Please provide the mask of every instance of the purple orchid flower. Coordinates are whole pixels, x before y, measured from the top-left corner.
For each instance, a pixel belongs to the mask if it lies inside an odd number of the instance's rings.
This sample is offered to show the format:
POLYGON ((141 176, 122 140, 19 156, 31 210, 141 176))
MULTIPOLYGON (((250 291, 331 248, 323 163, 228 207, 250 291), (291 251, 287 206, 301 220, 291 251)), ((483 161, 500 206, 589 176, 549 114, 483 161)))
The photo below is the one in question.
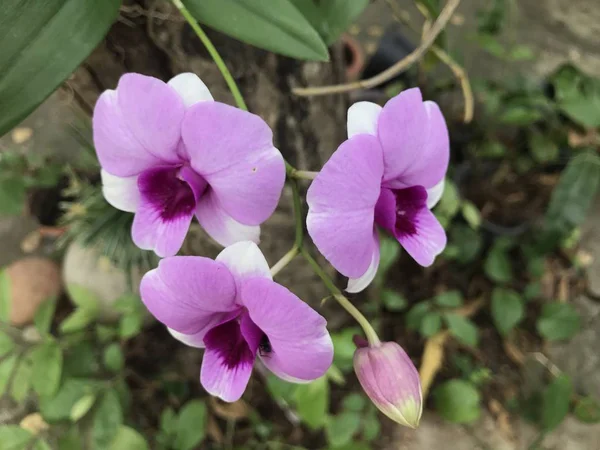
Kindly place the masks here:
POLYGON ((379 242, 375 225, 387 230, 420 265, 429 267, 446 246, 446 236, 443 228, 430 210, 441 198, 449 159, 449 138, 446 124, 438 105, 430 101, 423 102, 420 90, 416 88, 407 90, 388 101, 384 107, 368 102, 355 103, 348 111, 348 139, 339 147, 314 180, 307 193, 309 209, 307 220, 308 231, 319 250, 339 272, 350 278, 347 292, 359 292, 368 286, 376 274, 380 259, 379 242))
POLYGON ((325 374, 333 360, 333 346, 324 318, 284 287, 272 281, 268 264, 255 243, 240 242, 224 249, 214 261, 208 258, 191 256, 176 256, 163 259, 157 268, 147 273, 142 280, 140 288, 142 300, 153 315, 169 328, 172 335, 187 345, 206 349, 201 369, 200 382, 209 393, 230 402, 239 399, 247 386, 257 354, 267 368, 282 379, 293 382, 309 382, 325 374))
POLYGON ((152 77, 132 73, 122 76, 116 90, 107 90, 100 97, 95 108, 93 120, 94 143, 102 169, 103 192, 107 201, 117 209, 135 213, 131 236, 138 247, 154 251, 161 257, 174 255, 179 251, 194 215, 210 236, 224 246, 243 240, 259 241, 260 225, 272 214, 279 200, 285 179, 284 159, 272 143, 272 132, 267 124, 258 116, 222 103, 215 102, 205 84, 193 73, 182 73, 166 83, 152 77))

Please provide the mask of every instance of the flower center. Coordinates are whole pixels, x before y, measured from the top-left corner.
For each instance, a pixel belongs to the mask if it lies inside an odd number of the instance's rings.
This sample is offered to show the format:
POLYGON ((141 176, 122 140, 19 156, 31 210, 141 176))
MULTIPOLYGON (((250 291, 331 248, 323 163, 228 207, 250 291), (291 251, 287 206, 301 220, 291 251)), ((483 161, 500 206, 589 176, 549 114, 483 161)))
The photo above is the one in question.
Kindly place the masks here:
POLYGON ((156 212, 164 220, 171 220, 178 217, 191 214, 195 208, 197 202, 207 186, 206 182, 188 166, 180 167, 162 167, 145 170, 138 179, 138 186, 143 197, 152 204, 156 212))
POLYGON ((426 208, 427 192, 425 188, 421 186, 413 186, 409 188, 391 190, 396 200, 396 211, 395 229, 398 234, 403 235, 415 235, 417 230, 415 221, 418 213, 421 209, 426 208))
POLYGON ((241 363, 252 362, 254 359, 254 355, 240 330, 240 326, 237 320, 231 320, 211 329, 204 337, 204 342, 207 349, 215 349, 219 354, 222 364, 229 368, 237 367, 241 363))

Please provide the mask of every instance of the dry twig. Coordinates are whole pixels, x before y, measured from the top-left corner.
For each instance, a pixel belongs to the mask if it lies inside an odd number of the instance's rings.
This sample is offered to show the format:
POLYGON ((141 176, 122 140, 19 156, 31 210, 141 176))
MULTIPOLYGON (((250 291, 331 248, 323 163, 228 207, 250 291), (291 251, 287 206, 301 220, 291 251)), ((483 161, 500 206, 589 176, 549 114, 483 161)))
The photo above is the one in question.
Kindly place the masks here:
POLYGON ((379 74, 366 80, 360 80, 355 82, 337 85, 317 87, 295 88, 292 90, 294 94, 302 96, 313 96, 347 92, 358 89, 370 89, 389 81, 407 69, 419 60, 433 44, 438 36, 445 27, 460 3, 460 0, 448 0, 436 21, 432 26, 426 37, 414 51, 392 66, 379 74))

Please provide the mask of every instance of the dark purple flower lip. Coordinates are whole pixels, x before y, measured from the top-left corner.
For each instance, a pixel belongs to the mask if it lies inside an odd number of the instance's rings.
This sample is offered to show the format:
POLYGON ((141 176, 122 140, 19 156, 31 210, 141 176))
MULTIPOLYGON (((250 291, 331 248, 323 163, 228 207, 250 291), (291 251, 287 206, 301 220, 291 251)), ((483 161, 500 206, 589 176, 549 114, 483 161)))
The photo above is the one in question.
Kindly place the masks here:
POLYGON ((197 203, 207 186, 207 183, 187 165, 171 167, 154 167, 141 173, 138 179, 138 187, 142 197, 149 202, 164 221, 171 221, 183 216, 192 215, 197 203))
MULTIPOLYGON (((375 219, 378 225, 393 234, 397 238, 404 236, 411 236, 417 234, 418 225, 417 221, 420 211, 427 208, 427 190, 422 186, 417 185, 406 188, 396 189, 390 189, 384 188, 381 195, 393 196, 394 207, 384 208, 381 210, 382 214, 376 214, 375 219)), ((381 197, 385 199, 390 197, 381 197)))

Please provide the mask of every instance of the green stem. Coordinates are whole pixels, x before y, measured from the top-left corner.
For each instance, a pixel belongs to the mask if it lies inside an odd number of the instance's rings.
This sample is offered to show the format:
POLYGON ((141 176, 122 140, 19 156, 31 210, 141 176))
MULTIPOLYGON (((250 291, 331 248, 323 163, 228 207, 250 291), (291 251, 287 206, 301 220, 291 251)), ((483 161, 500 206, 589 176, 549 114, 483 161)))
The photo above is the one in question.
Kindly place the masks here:
POLYGON ((303 256, 333 295, 337 302, 357 321, 364 331, 370 346, 376 346, 380 345, 380 341, 375 331, 369 322, 359 310, 346 298, 316 261, 310 254, 306 248, 302 248, 301 252, 303 256))
POLYGON ((299 248, 294 245, 276 264, 271 267, 271 275, 274 277, 290 262, 299 254, 299 248))
POLYGON ((304 241, 304 237, 303 218, 301 202, 300 196, 296 180, 290 179, 289 181, 292 189, 293 203, 294 216, 295 222, 295 241, 294 246, 299 249, 302 249, 304 241))
POLYGON ((236 103, 239 108, 248 111, 247 106, 235 81, 220 55, 208 37, 204 32, 196 20, 182 2, 181 0, 172 0, 172 2, 189 24, 204 45, 219 69, 228 86, 234 98, 236 103))

